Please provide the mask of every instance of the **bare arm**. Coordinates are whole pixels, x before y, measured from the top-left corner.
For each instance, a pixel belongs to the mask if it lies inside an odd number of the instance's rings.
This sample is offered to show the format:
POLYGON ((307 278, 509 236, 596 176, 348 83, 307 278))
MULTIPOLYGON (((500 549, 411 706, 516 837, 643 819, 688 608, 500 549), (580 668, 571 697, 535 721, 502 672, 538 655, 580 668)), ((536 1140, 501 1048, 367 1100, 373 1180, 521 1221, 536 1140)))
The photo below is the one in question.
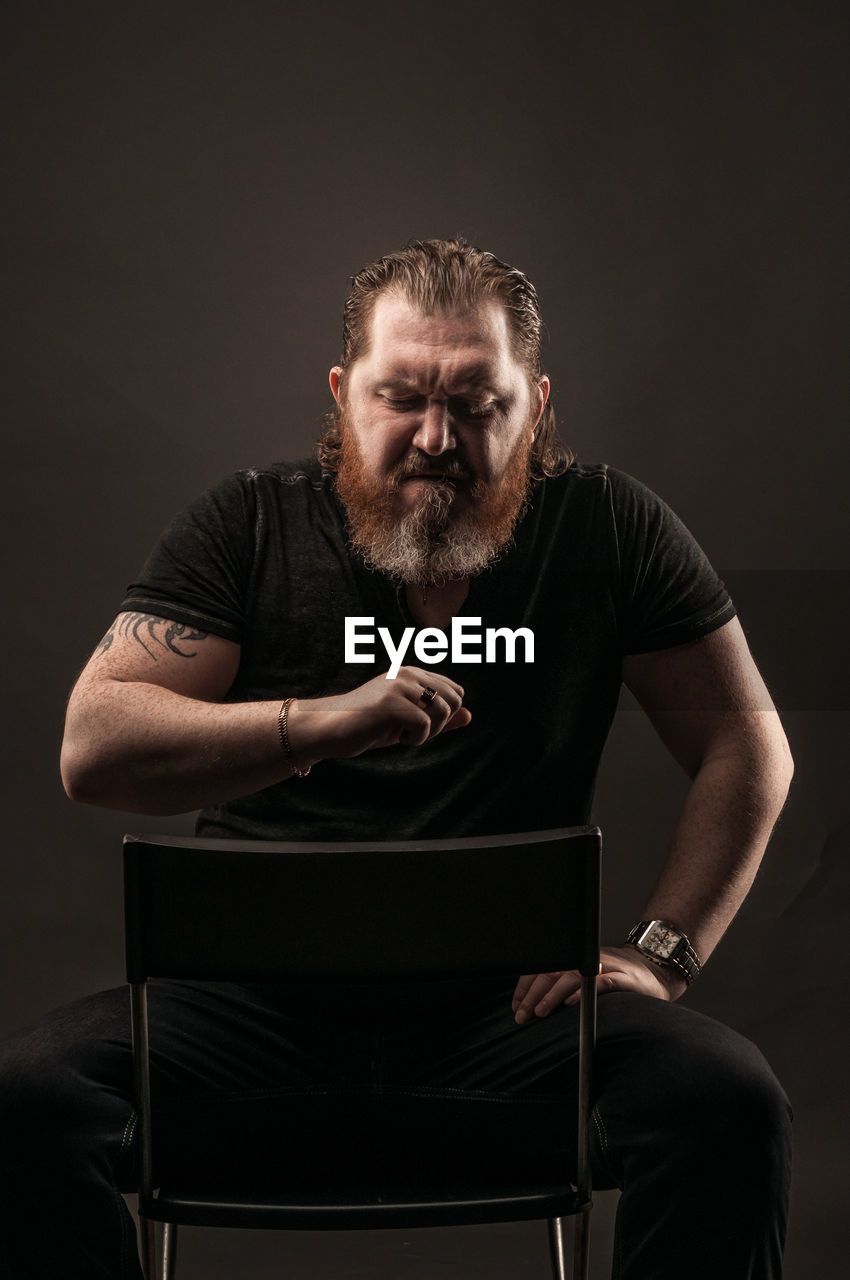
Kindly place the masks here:
POLYGON ((786 797, 793 772, 792 756, 775 708, 754 663, 737 618, 701 641, 675 649, 626 659, 624 678, 673 756, 693 779, 662 870, 644 909, 644 917, 670 919, 687 934, 703 962, 711 954, 749 890, 786 797))
POLYGON ((276 712, 268 703, 222 705, 238 669, 240 648, 227 640, 146 614, 120 613, 79 677, 69 700, 61 758, 61 772, 66 791, 75 800, 139 812, 166 813, 185 811, 207 802, 220 785, 226 790, 219 800, 281 780, 288 773, 276 735, 276 712))
MULTIPOLYGON (((748 892, 787 794, 793 770, 790 751, 775 708, 754 663, 737 618, 694 643, 625 659, 623 679, 642 705, 662 740, 692 781, 664 863, 653 890, 635 919, 667 919, 688 935, 702 963, 711 954, 748 892)), ((630 989, 669 999, 680 995, 686 985, 671 972, 644 961, 632 947, 605 948, 599 991, 630 989)), ((574 975, 526 975, 519 983, 513 1006, 520 1022, 546 1014, 559 1003, 576 1003, 578 982, 574 975)))
MULTIPOLYGON (((62 778, 68 795, 79 801, 141 813, 164 814, 182 812, 258 791, 291 776, 278 735, 278 714, 286 689, 274 701, 223 703, 238 670, 240 651, 237 644, 149 614, 120 613, 82 672, 69 699, 61 759, 62 778)), ((391 681, 379 676, 347 694, 295 702, 290 709, 289 737, 294 758, 301 768, 326 758, 353 756, 376 747, 396 744, 417 745, 443 731, 465 726, 471 717, 462 704, 463 688, 438 674, 407 666, 391 681), (425 709, 418 702, 424 684, 436 689, 438 695, 425 709)))

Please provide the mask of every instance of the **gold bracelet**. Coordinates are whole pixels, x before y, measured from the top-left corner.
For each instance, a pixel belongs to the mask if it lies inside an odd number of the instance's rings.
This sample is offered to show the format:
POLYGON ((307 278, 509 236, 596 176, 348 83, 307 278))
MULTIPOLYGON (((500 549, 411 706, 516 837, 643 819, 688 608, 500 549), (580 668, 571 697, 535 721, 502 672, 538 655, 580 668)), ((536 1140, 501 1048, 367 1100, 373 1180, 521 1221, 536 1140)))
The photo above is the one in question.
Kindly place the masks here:
POLYGON ((306 777, 310 772, 311 766, 301 770, 295 763, 288 736, 288 713, 290 705, 295 699, 290 697, 283 700, 278 715, 278 732, 284 756, 291 769, 293 774, 301 778, 306 777))

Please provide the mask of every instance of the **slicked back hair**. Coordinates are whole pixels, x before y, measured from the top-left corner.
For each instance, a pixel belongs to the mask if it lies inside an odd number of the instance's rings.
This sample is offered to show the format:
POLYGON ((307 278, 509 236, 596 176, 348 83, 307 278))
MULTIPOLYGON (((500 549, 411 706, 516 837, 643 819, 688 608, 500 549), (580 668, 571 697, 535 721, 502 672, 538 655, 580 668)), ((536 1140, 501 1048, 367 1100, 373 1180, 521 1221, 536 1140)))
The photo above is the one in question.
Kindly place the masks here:
MULTIPOLYGON (((368 350, 374 306, 378 297, 385 292, 395 291, 427 315, 437 312, 465 312, 491 300, 505 307, 515 354, 533 384, 542 376, 541 359, 542 322, 536 289, 523 273, 460 238, 446 240, 410 241, 404 248, 365 267, 354 276, 344 309, 342 367, 344 372, 368 350)), ((554 412, 550 401, 545 407, 535 435, 531 459, 532 476, 537 479, 563 473, 573 459, 557 436, 554 412)), ((336 471, 341 441, 337 414, 330 414, 328 430, 319 444, 319 459, 327 470, 336 471)))

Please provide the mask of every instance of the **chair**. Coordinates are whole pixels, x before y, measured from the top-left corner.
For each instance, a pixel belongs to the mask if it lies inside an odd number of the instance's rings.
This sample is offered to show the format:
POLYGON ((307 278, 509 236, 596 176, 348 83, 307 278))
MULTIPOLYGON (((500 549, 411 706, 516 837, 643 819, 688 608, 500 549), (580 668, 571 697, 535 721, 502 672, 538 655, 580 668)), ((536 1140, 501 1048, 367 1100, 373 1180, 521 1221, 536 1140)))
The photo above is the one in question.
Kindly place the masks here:
POLYGON ((175 1280, 177 1224, 286 1229, 416 1227, 548 1219, 553 1277, 565 1280, 564 1218, 575 1215, 573 1277, 584 1280, 587 1274, 590 1197, 589 1132, 591 1061, 595 1037, 599 934, 600 833, 597 828, 581 827, 498 837, 385 842, 305 843, 125 836, 124 845, 126 953, 131 1002, 141 1160, 139 1203, 145 1280, 157 1278, 156 1222, 163 1223, 163 1277, 175 1280), (193 1188, 170 1184, 167 1168, 154 1174, 147 1006, 147 978, 222 981, 406 981, 552 971, 578 968, 581 978, 577 1175, 575 1189, 567 1178, 452 1192, 449 1169, 444 1183, 415 1190, 364 1184, 327 1203, 313 1192, 267 1203, 268 1195, 229 1193, 208 1198, 193 1188), (523 895, 521 886, 539 889, 523 895))

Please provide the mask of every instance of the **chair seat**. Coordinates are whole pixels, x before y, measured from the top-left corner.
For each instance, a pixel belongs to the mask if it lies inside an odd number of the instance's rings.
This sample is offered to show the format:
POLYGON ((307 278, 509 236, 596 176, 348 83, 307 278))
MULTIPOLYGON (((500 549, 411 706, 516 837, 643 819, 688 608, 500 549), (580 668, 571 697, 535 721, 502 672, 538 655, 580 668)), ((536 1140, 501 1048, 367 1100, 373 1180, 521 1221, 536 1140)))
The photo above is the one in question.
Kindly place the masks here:
POLYGON ((308 1196, 273 1199, 274 1192, 269 1193, 269 1202, 205 1195, 194 1186, 190 1196, 167 1190, 149 1199, 140 1197, 140 1212, 152 1220, 190 1225, 282 1229, 347 1229, 442 1226, 555 1218, 582 1212, 590 1207, 590 1202, 565 1183, 533 1187, 477 1187, 473 1198, 465 1187, 453 1195, 449 1187, 429 1192, 418 1185, 406 1194, 403 1187, 386 1193, 373 1191, 334 1198, 333 1190, 326 1200, 308 1196))

